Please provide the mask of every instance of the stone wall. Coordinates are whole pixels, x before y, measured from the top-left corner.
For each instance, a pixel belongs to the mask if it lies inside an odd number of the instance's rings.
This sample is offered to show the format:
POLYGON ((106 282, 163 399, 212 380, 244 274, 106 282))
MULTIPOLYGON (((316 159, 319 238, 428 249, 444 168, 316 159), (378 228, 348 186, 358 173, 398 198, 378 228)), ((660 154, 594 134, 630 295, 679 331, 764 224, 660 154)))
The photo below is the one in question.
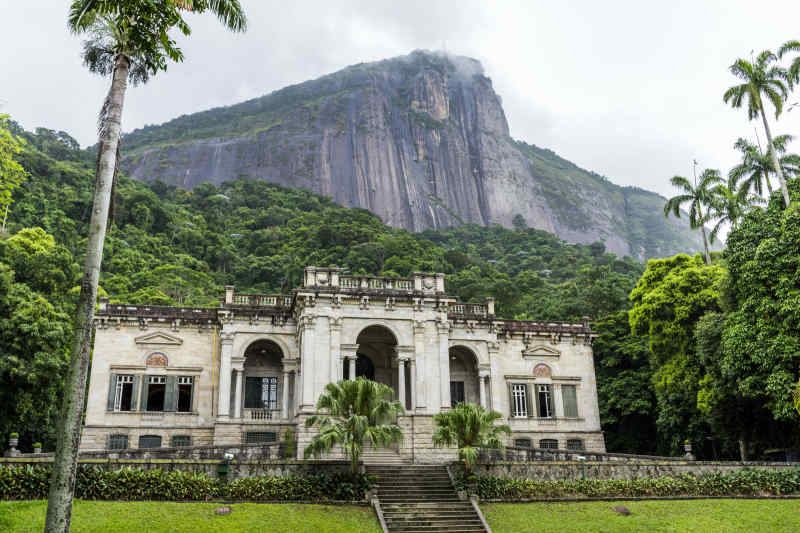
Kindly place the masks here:
MULTIPOLYGON (((797 468, 800 463, 746 462, 675 461, 653 462, 620 462, 614 461, 592 462, 570 462, 505 463, 479 464, 473 468, 476 473, 511 479, 532 479, 544 481, 567 480, 578 480, 584 477, 591 479, 630 479, 663 476, 676 476, 680 474, 728 473, 748 468, 763 468, 774 469, 797 468)), ((459 463, 452 467, 455 471, 464 467, 459 463)))
MULTIPOLYGON (((350 465, 343 461, 261 461, 245 460, 243 461, 231 461, 228 467, 228 479, 265 476, 276 477, 283 477, 293 475, 303 476, 331 472, 346 471, 350 465)), ((218 477, 218 467, 225 462, 217 459, 80 459, 78 464, 100 467, 107 470, 116 470, 124 468, 140 468, 144 470, 159 470, 171 471, 176 470, 197 473, 204 473, 212 477, 218 477)), ((34 465, 51 465, 53 460, 51 456, 43 458, 8 458, 0 459, 0 467, 7 466, 34 465)))

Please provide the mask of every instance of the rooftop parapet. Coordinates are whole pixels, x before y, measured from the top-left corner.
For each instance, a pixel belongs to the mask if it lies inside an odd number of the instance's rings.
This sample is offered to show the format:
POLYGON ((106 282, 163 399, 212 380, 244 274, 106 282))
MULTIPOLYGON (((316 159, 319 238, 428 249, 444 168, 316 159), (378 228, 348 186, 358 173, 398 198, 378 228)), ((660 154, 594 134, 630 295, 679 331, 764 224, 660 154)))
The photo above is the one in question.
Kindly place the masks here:
POLYGON ((444 273, 415 273, 409 278, 398 278, 378 276, 346 274, 341 268, 317 267, 311 266, 305 268, 303 287, 308 289, 352 292, 371 291, 384 291, 393 293, 404 292, 409 294, 420 293, 434 295, 445 295, 444 273))

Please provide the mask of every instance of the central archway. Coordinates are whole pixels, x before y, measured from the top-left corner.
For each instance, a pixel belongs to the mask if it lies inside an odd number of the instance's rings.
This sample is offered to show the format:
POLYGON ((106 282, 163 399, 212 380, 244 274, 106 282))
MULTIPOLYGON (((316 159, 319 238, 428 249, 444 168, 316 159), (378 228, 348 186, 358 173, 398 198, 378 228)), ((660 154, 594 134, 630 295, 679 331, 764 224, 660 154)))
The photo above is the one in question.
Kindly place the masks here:
MULTIPOLYGON (((363 329, 357 337, 356 342, 358 346, 356 364, 356 377, 363 377, 391 386, 397 394, 397 340, 393 332, 387 327, 380 325, 372 325, 363 329)), ((346 364, 344 371, 345 378, 349 378, 349 371, 346 364)))

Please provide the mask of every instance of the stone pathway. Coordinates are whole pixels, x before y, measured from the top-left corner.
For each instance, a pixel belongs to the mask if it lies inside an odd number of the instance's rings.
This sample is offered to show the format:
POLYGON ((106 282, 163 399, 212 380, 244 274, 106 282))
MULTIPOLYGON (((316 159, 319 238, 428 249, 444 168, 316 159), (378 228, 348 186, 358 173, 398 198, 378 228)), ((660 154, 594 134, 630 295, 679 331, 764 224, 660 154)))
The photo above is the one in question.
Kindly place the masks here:
POLYGON ((429 466, 411 465, 367 465, 367 474, 378 476, 377 495, 388 530, 392 533, 415 533, 438 532, 461 533, 487 532, 479 515, 470 501, 460 501, 444 465, 429 466))

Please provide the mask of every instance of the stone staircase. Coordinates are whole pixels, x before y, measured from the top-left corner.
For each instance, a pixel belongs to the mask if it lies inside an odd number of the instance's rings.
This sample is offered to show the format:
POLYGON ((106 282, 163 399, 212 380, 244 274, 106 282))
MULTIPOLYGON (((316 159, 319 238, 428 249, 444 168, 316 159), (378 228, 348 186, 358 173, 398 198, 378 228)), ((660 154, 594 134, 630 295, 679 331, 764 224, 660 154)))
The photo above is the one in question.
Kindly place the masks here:
POLYGON ((464 533, 487 532, 482 519, 471 502, 459 499, 444 465, 429 466, 413 465, 367 465, 367 474, 378 476, 377 487, 377 496, 388 531, 392 533, 424 533, 437 532, 464 533))
POLYGON ((362 453, 360 459, 365 465, 401 465, 410 463, 410 460, 403 458, 398 451, 384 448, 375 449, 368 445, 366 445, 362 453))

